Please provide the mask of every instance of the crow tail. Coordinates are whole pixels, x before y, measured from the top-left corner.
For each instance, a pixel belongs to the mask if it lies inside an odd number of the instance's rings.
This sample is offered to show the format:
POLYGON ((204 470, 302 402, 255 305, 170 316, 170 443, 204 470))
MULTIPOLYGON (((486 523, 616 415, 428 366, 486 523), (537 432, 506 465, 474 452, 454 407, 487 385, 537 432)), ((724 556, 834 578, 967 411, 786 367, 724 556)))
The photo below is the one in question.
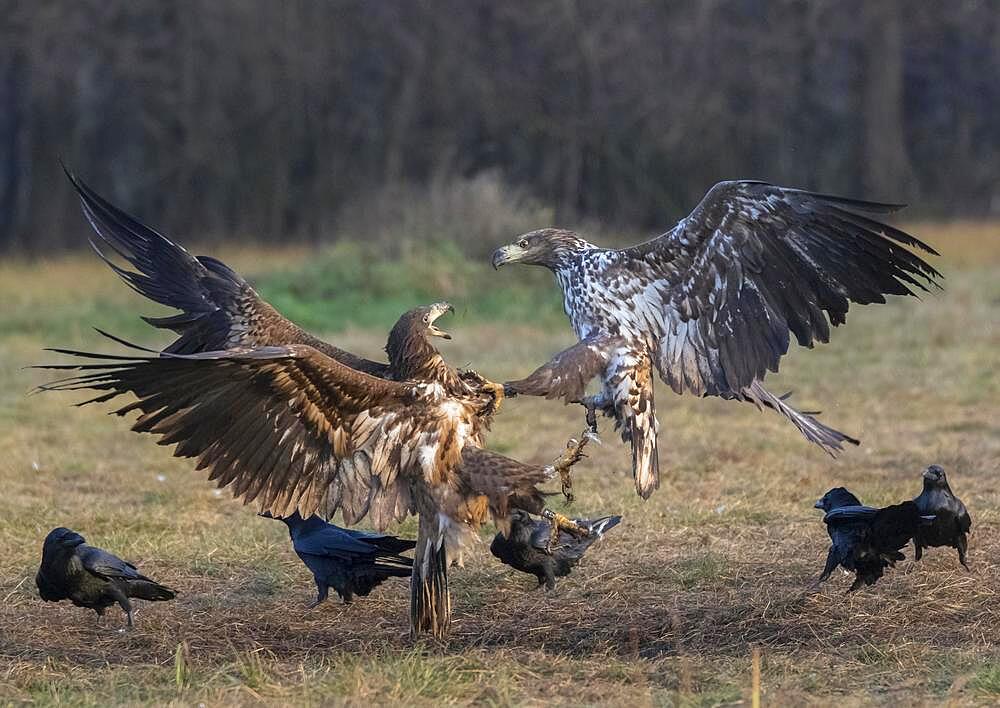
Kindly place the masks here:
POLYGON ((599 537, 603 536, 607 531, 616 526, 621 522, 622 518, 621 516, 616 515, 600 518, 590 523, 589 528, 591 535, 599 537))
POLYGON ((129 597, 152 601, 165 601, 174 599, 176 595, 175 591, 148 579, 133 580, 128 583, 128 595, 129 597))

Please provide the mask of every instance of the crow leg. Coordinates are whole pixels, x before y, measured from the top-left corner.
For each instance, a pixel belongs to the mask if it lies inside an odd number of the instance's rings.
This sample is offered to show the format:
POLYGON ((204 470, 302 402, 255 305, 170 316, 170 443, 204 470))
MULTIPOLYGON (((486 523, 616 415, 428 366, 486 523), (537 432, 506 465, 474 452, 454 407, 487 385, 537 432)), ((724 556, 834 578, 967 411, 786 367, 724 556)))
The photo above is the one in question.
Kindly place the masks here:
POLYGON ((921 560, 923 553, 923 547, 914 540, 914 549, 915 547, 914 556, 914 560, 917 561, 921 560))
POLYGON ((964 566, 967 571, 971 572, 966 560, 967 542, 966 538, 963 534, 959 539, 956 547, 958 552, 960 563, 964 566))
POLYGON ((318 591, 317 598, 306 606, 307 611, 316 607, 327 599, 329 590, 326 584, 318 579, 317 578, 316 583, 318 591))
POLYGON ((546 566, 544 570, 545 570, 545 586, 547 592, 554 590, 556 586, 554 574, 552 568, 546 566))
POLYGON ((550 527, 550 536, 545 551, 550 556, 557 547, 560 530, 564 530, 571 534, 581 537, 586 537, 590 536, 590 531, 569 518, 559 513, 545 508, 542 513, 543 518, 549 521, 550 527))
POLYGON ((134 627, 134 611, 129 599, 120 588, 112 585, 109 592, 111 596, 120 606, 126 614, 126 627, 130 628, 134 627))

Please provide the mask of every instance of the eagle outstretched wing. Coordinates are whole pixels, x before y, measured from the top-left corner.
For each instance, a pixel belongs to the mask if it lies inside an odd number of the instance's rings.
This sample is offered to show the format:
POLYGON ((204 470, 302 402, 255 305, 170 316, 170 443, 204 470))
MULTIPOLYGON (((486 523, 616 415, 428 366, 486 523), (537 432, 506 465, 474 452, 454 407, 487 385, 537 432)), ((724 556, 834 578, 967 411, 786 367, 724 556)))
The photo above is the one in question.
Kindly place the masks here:
POLYGON ((388 365, 362 358, 315 338, 285 318, 257 294, 241 276, 219 260, 205 256, 195 257, 185 249, 107 201, 67 170, 67 175, 79 196, 84 213, 99 239, 90 238, 90 243, 101 259, 132 289, 155 302, 182 311, 177 316, 143 318, 155 327, 173 330, 180 337, 165 349, 169 353, 184 354, 244 347, 278 346, 290 344, 307 344, 350 367, 383 378, 388 370, 388 365), (102 248, 108 248, 133 266, 136 271, 126 269, 113 262, 102 248))
POLYGON ((867 214, 889 214, 901 206, 845 199, 747 180, 715 184, 698 206, 671 231, 652 241, 616 252, 622 276, 638 278, 632 304, 654 331, 648 332, 657 344, 656 363, 662 377, 678 394, 686 390, 699 395, 738 395, 769 371, 777 371, 780 358, 788 351, 790 332, 803 347, 829 340, 829 324, 843 324, 850 303, 884 303, 886 294, 907 295, 932 283, 941 274, 904 246, 938 255, 930 246, 900 230, 870 218, 867 214))
POLYGON ((280 347, 258 347, 184 355, 168 354, 114 356, 53 349, 99 363, 38 367, 49 369, 78 370, 84 373, 40 386, 44 390, 95 390, 103 393, 81 404, 109 401, 130 391, 138 399, 114 411, 119 415, 140 411, 132 430, 162 435, 159 444, 176 444, 174 456, 198 459, 197 469, 208 469, 219 487, 230 486, 235 496, 277 516, 286 516, 297 510, 305 517, 317 512, 330 516, 340 508, 347 524, 354 524, 367 514, 379 529, 413 511, 410 484, 416 482, 436 483, 460 462, 462 443, 451 410, 426 397, 421 385, 388 381, 355 370, 306 344, 280 347))

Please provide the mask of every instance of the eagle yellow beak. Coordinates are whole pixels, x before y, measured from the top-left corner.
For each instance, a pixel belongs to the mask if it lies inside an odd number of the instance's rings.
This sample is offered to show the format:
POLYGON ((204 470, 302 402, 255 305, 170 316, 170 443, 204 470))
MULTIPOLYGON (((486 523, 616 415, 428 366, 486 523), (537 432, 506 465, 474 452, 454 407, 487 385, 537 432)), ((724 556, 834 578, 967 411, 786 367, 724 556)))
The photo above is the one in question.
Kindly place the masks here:
POLYGON ((524 249, 515 244, 509 244, 496 249, 492 255, 492 264, 495 270, 502 265, 512 262, 517 262, 524 253, 524 249))
POLYGON ((428 334, 448 340, 452 338, 450 334, 440 328, 436 327, 435 322, 439 317, 446 313, 454 313, 454 308, 450 303, 444 302, 431 305, 431 311, 429 315, 428 330, 428 334))

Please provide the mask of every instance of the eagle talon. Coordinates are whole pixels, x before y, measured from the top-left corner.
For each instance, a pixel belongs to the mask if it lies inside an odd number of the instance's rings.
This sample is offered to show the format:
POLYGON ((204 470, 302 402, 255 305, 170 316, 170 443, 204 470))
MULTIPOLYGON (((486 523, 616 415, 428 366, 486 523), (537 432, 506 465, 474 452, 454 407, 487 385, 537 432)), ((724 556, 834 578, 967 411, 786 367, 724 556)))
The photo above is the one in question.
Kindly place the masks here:
POLYGON ((473 370, 467 370, 466 375, 477 383, 481 392, 490 397, 491 400, 483 406, 478 415, 490 417, 496 414, 500 409, 503 401, 507 394, 505 385, 489 381, 473 370))
POLYGON ((572 466, 585 457, 583 450, 589 441, 595 437, 588 429, 580 436, 579 440, 572 438, 567 442, 566 448, 561 456, 553 463, 553 468, 558 472, 561 482, 561 490, 568 505, 576 500, 572 492, 573 482, 571 474, 572 466))
POLYGON ((564 530, 571 534, 581 537, 590 537, 590 531, 564 515, 549 509, 544 509, 542 513, 543 518, 549 521, 550 527, 550 535, 544 551, 551 556, 558 547, 558 541, 560 530, 564 530))

